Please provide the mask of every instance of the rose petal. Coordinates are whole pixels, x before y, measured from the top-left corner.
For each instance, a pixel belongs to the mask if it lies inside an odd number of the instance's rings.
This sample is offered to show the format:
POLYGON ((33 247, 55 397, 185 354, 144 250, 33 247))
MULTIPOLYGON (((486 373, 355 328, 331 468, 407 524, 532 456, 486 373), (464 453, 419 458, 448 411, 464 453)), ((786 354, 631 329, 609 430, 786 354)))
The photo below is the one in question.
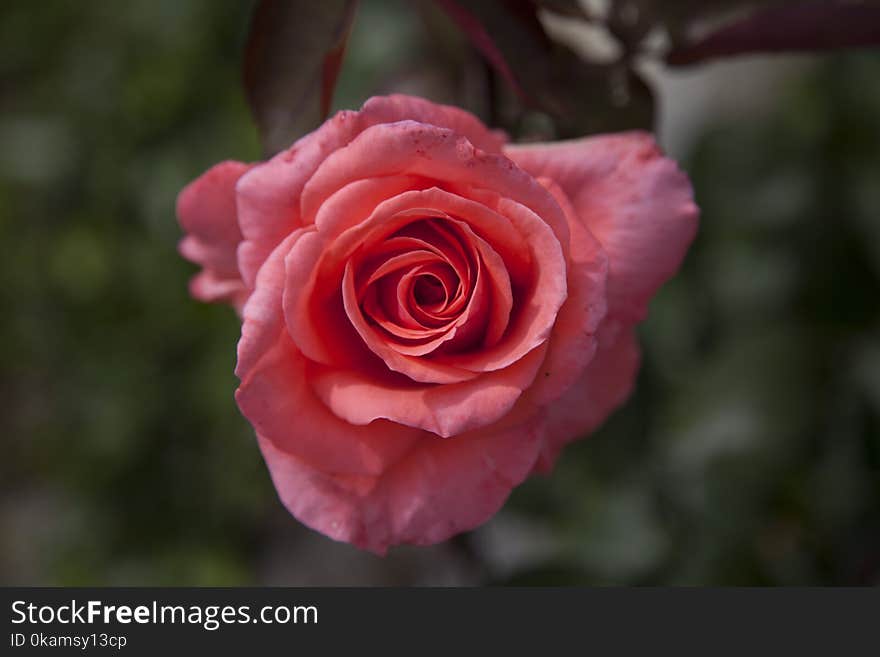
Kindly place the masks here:
POLYGON ((325 239, 311 226, 305 230, 303 238, 296 243, 285 258, 286 278, 283 295, 284 317, 291 337, 306 357, 323 363, 351 367, 371 367, 377 357, 365 347, 346 314, 341 293, 342 270, 329 275, 318 271, 318 263, 326 258, 325 239))
POLYGON ((277 449, 273 442, 260 437, 260 445, 280 499, 292 514, 305 524, 336 540, 348 542, 383 555, 389 546, 405 543, 424 545, 440 542, 459 532, 472 529, 486 521, 501 507, 512 489, 524 479, 533 467, 541 441, 538 417, 512 428, 495 428, 448 439, 423 434, 411 451, 380 478, 341 477, 319 471, 293 456, 277 449))
POLYGON ((249 294, 242 281, 237 278, 228 278, 220 276, 209 270, 204 270, 190 279, 189 286, 189 291, 192 297, 199 300, 208 302, 221 301, 230 303, 240 315, 249 294))
POLYGON ((488 130, 484 124, 472 114, 454 106, 438 104, 425 99, 406 95, 393 95, 371 98, 363 105, 362 112, 370 117, 371 125, 382 123, 393 123, 404 120, 412 120, 448 129, 466 138, 476 147, 489 153, 500 153, 507 139, 502 131, 488 130))
MULTIPOLYGON (((365 291, 363 298, 363 310, 370 318, 391 335, 401 340, 409 340, 416 344, 423 344, 424 341, 443 334, 449 330, 449 321, 438 322, 436 326, 430 327, 420 325, 409 313, 407 307, 398 301, 396 308, 391 310, 386 307, 393 302, 388 299, 378 300, 376 286, 372 286, 365 291)), ((391 290, 384 293, 390 294, 391 290)))
POLYGON ((190 290, 193 296, 203 301, 230 301, 240 307, 244 293, 244 286, 237 266, 236 251, 242 237, 238 226, 235 199, 235 184, 252 165, 234 161, 226 161, 216 165, 184 188, 177 197, 176 213, 182 228, 187 234, 179 243, 179 251, 186 258, 203 266, 204 270, 191 281, 190 290))
POLYGON ((640 360, 638 345, 634 329, 615 323, 605 323, 599 333, 596 355, 584 371, 580 379, 552 404, 546 407, 546 439, 536 470, 543 472, 549 471, 563 447, 567 444, 592 432, 615 410, 627 399, 633 389, 640 360))
POLYGON ((285 275, 284 261, 292 246, 308 232, 302 229, 288 236, 272 253, 261 269, 257 278, 256 287, 244 307, 241 336, 237 349, 238 359, 235 372, 239 378, 243 378, 258 362, 261 357, 273 346, 284 326, 282 307, 282 298, 285 275))
POLYGON ((568 265, 568 297, 558 313, 549 342, 548 353, 534 386, 528 391, 529 397, 537 404, 544 405, 553 401, 572 385, 581 375, 594 356, 597 344, 596 333, 606 316, 606 282, 608 267, 608 259, 598 242, 584 225, 580 223, 563 191, 551 180, 541 178, 540 182, 553 194, 569 221, 571 240, 571 256, 568 265))
POLYGON ((610 260, 608 283, 609 313, 615 317, 635 322, 644 319, 650 299, 660 286, 677 270, 696 231, 698 214, 689 180, 673 161, 663 157, 652 137, 648 133, 634 132, 546 144, 508 146, 504 152, 532 175, 551 178, 564 190, 578 216, 602 245, 610 260))
POLYGON ((401 425, 381 420, 368 427, 355 427, 339 419, 311 392, 306 373, 307 363, 283 330, 254 367, 246 372, 236 393, 236 400, 242 412, 258 433, 280 450, 286 452, 327 473, 366 475, 381 474, 410 448, 419 432, 401 425))
POLYGON ((404 425, 426 430, 444 437, 453 436, 492 424, 504 416, 533 381, 546 353, 546 344, 532 351, 508 368, 484 374, 477 378, 459 383, 443 385, 401 385, 356 371, 331 369, 317 365, 310 369, 308 374, 316 393, 337 416, 355 425, 365 425, 378 419, 387 419, 404 425))

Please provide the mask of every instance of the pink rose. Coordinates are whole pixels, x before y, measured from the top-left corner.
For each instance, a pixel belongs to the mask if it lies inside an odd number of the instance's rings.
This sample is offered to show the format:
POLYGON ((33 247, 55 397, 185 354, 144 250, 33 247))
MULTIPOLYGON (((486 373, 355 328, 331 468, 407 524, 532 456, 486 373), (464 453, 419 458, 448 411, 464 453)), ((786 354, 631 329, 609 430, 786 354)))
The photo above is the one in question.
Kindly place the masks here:
POLYGON ((465 111, 406 96, 371 98, 359 112, 343 111, 266 163, 221 163, 182 190, 177 214, 186 233, 180 252, 204 267, 191 284, 192 294, 203 301, 229 300, 244 316, 236 372, 241 381, 235 400, 253 426, 281 500, 297 519, 330 537, 382 553, 392 544, 432 544, 485 522, 530 473, 549 470, 563 445, 595 429, 630 393, 640 359, 634 331, 656 289, 676 271, 696 230, 698 213, 687 177, 662 155, 649 134, 627 133, 548 144, 510 145, 465 111))

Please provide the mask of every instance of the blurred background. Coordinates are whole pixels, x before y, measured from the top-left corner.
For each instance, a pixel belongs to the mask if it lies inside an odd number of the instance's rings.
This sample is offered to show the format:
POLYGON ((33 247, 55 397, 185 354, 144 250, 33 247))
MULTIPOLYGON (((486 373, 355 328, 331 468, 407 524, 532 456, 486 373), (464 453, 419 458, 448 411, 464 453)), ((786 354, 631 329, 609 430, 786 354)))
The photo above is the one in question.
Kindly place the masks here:
MULTIPOLYGON (((641 329, 645 359, 634 397, 599 432, 567 449, 552 476, 534 478, 519 488, 496 518, 471 534, 432 548, 397 548, 382 560, 301 527, 279 504, 252 433, 233 402, 237 318, 231 309, 191 301, 185 285, 196 268, 178 257, 174 198, 181 187, 219 159, 259 160, 261 153, 240 85, 240 60, 252 4, 230 0, 127 0, 123 3, 6 0, 0 10, 0 295, 3 311, 0 326, 0 583, 33 585, 718 584, 880 584, 880 54, 863 52, 812 57, 751 57, 670 72, 646 68, 659 102, 659 138, 691 175, 703 214, 701 230, 680 275, 662 289, 641 329)), ((400 1, 363 0, 334 100, 337 107, 358 107, 369 95, 399 90, 466 105, 489 121, 491 109, 478 99, 487 70, 448 22, 400 1)))

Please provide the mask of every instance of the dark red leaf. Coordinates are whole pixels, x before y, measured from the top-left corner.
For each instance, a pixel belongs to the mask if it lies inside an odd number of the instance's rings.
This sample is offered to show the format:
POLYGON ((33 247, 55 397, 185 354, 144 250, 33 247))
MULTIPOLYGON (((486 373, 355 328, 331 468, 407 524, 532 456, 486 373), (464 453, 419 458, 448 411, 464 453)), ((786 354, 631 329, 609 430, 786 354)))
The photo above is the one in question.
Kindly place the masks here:
POLYGON ((335 86, 344 57, 347 41, 347 37, 342 39, 338 45, 325 55, 322 70, 321 99, 321 105, 320 109, 322 120, 329 114, 334 94, 335 86))
POLYGON ((327 115, 358 0, 260 0, 255 8, 245 52, 243 77, 246 96, 260 134, 262 144, 267 155, 274 154, 291 144, 295 139, 318 126, 327 115))
POLYGON ((488 62, 521 97, 525 98, 525 93, 509 66, 503 54, 478 18, 455 0, 435 0, 467 36, 488 62))
POLYGON ((592 133, 652 126, 654 106, 651 91, 627 63, 597 64, 584 61, 569 49, 551 40, 545 32, 537 14, 539 3, 533 0, 435 0, 466 34, 474 45, 527 104, 551 116, 559 137, 574 137, 592 133))
POLYGON ((666 56, 669 65, 686 65, 717 57, 753 53, 818 51, 867 46, 880 44, 880 2, 851 2, 829 0, 789 4, 763 9, 751 14, 739 21, 721 28, 696 43, 674 49, 666 56))

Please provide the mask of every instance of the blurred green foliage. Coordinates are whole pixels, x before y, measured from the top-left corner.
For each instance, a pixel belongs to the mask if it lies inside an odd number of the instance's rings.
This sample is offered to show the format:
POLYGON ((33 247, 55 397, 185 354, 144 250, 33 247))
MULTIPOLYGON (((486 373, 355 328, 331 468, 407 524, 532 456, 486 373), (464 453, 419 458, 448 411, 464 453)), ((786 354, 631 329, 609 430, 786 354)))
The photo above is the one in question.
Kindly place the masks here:
MULTIPOLYGON (((0 582, 34 584, 204 584, 363 582, 366 568, 379 572, 370 582, 435 583, 406 548, 382 561, 304 531, 280 508, 250 430, 232 400, 238 321, 230 309, 190 301, 185 283, 195 269, 178 257, 174 199, 180 187, 219 159, 257 159, 259 150, 240 88, 240 53, 247 27, 249 3, 202 0, 128 0, 124 3, 12 0, 0 10, 0 233, 3 245, 0 338, 0 436, 0 582), (316 567, 299 545, 320 545, 322 574, 309 578, 295 572, 316 567)), ((465 565, 451 581, 500 583, 856 584, 880 582, 880 89, 880 56, 855 53, 828 59, 784 91, 772 116, 713 125, 685 163, 703 210, 702 229, 680 276, 664 288, 643 328, 644 363, 636 395, 602 430, 567 450, 553 476, 534 479, 516 491, 498 520, 469 537, 435 555, 465 565), (509 568, 491 538, 512 521, 524 545, 541 543, 536 555, 509 568)), ((336 101, 352 107, 376 91, 414 91, 481 110, 468 75, 450 65, 472 62, 463 51, 434 44, 422 34, 419 16, 398 3, 367 2, 360 11, 336 101)))

